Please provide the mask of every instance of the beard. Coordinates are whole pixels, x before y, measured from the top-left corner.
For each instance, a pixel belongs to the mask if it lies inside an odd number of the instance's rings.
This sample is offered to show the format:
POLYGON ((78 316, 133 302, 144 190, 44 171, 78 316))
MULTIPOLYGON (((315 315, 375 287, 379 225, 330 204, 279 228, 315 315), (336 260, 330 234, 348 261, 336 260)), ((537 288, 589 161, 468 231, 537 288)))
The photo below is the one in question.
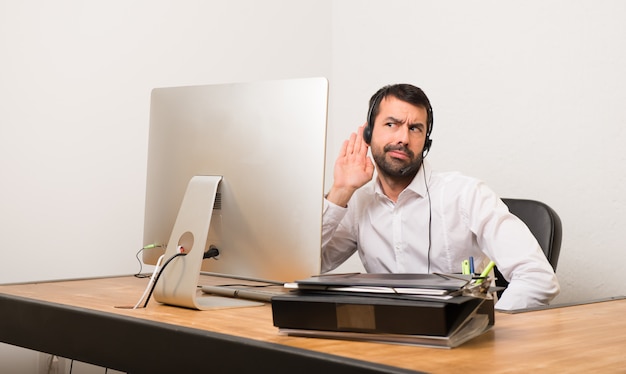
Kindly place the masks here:
POLYGON ((381 152, 375 151, 372 148, 372 156, 377 166, 379 173, 391 178, 395 178, 403 180, 413 179, 418 172, 423 162, 423 158, 421 154, 417 156, 410 150, 406 147, 402 145, 386 145, 381 152), (404 161, 388 156, 388 151, 400 150, 409 156, 409 161, 404 161))

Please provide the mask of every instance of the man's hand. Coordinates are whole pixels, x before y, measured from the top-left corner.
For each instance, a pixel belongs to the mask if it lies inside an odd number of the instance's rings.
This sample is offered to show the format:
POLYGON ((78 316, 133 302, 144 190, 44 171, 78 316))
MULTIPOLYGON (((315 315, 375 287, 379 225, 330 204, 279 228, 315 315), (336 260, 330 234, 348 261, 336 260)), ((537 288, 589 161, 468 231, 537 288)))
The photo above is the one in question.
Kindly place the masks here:
POLYGON ((327 196, 327 200, 339 206, 346 206, 353 193, 372 179, 374 168, 373 162, 367 154, 369 146, 362 138, 364 125, 359 127, 357 133, 352 133, 349 139, 344 141, 339 155, 334 166, 334 179, 333 184, 327 196))

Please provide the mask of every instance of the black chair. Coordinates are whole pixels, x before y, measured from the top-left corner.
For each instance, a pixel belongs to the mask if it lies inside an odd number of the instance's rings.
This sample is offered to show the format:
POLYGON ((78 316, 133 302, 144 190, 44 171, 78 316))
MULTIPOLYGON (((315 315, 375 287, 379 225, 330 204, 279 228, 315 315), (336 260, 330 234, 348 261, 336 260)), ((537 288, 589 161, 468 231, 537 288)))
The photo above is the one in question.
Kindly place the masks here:
MULTIPOLYGON (((557 265, 560 252, 562 237, 562 227, 560 218, 556 212, 550 207, 544 203, 535 200, 519 199, 502 198, 502 200, 508 207, 510 212, 522 220, 528 227, 537 240, 553 269, 556 270, 557 265)), ((494 271, 496 278, 496 286, 507 287, 508 283, 496 267, 494 271)))

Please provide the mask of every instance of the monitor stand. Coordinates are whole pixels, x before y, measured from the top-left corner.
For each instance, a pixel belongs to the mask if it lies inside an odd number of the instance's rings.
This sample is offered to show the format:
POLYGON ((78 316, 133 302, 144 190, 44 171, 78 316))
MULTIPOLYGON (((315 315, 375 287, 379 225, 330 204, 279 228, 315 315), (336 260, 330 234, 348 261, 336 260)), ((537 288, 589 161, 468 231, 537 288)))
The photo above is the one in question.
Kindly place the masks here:
POLYGON ((219 184, 222 180, 222 176, 193 176, 189 183, 164 255, 164 262, 181 251, 187 254, 173 259, 164 269, 155 287, 154 294, 155 300, 161 303, 193 309, 202 310, 262 305, 263 303, 233 298, 214 296, 199 296, 198 283, 214 204, 219 184))

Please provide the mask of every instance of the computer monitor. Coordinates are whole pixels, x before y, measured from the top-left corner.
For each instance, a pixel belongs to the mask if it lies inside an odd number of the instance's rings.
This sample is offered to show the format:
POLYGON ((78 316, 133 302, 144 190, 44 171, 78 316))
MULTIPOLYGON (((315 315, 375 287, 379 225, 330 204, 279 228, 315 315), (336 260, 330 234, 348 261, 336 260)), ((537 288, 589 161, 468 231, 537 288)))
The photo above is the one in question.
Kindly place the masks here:
POLYGON ((172 261, 161 275, 154 294, 157 301, 193 308, 204 309, 195 295, 200 271, 254 279, 288 282, 320 273, 321 227, 323 200, 328 90, 326 78, 306 78, 300 79, 228 84, 157 88, 152 91, 151 102, 144 233, 144 246, 153 248, 144 250, 143 261, 147 264, 156 264, 159 256, 172 257, 180 247, 188 254, 172 261), (211 245, 220 250, 217 259, 202 259, 203 254, 211 245), (172 294, 181 292, 188 301, 180 301, 172 294))

